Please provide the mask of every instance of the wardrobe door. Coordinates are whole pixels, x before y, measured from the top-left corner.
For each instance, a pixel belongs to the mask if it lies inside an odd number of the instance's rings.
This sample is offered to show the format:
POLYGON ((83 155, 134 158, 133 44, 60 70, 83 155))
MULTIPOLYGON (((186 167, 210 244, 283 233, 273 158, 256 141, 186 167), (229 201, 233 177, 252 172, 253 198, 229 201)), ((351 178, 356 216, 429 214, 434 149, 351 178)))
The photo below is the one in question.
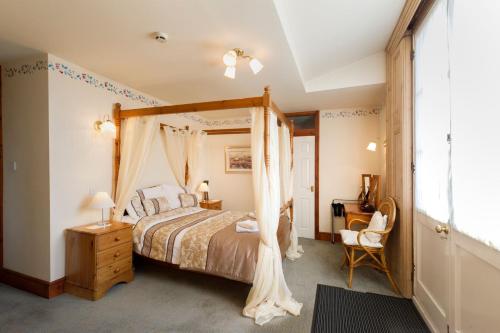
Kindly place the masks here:
POLYGON ((412 296, 412 273, 413 269, 412 248, 412 235, 413 231, 412 224, 412 63, 411 59, 412 41, 411 36, 405 36, 400 42, 395 50, 387 56, 388 73, 387 126, 387 194, 395 199, 398 210, 397 220, 394 228, 389 238, 388 250, 391 269, 397 284, 403 295, 408 298, 412 296))

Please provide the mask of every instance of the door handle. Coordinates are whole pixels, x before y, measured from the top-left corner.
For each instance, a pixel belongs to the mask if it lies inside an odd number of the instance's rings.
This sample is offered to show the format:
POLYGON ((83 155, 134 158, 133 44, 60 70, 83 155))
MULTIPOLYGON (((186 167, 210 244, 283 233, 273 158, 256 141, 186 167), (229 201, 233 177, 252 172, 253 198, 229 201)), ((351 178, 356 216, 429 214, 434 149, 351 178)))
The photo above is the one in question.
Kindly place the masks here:
POLYGON ((314 186, 313 184, 310 188, 310 191, 313 192, 314 192, 314 186))
POLYGON ((439 233, 445 232, 443 233, 448 234, 449 232, 449 227, 447 225, 441 226, 443 225, 436 225, 435 230, 438 234, 439 233))

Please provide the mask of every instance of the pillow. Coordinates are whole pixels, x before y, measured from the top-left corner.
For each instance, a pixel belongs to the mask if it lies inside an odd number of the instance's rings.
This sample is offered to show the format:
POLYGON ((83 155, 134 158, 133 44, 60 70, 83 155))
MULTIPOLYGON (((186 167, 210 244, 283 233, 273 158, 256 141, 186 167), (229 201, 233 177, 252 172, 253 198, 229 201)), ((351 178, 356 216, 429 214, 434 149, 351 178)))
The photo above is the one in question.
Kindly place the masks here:
POLYGON ((125 214, 123 215, 127 215, 133 219, 137 220, 139 217, 136 212, 133 206, 132 205, 132 201, 130 200, 127 205, 126 209, 125 210, 125 214))
POLYGON ((164 191, 162 185, 157 185, 159 186, 155 186, 141 189, 137 190, 137 192, 142 201, 153 198, 165 197, 164 191))
POLYGON ((192 194, 182 193, 178 195, 180 196, 179 197, 180 201, 183 208, 188 207, 194 207, 198 206, 198 202, 196 194, 192 194))
POLYGON ((158 197, 156 198, 152 198, 143 200, 142 203, 147 216, 149 216, 157 214, 170 210, 170 207, 167 198, 163 197, 158 197))
POLYGON ((179 196, 180 194, 184 194, 186 193, 185 189, 177 185, 166 184, 162 184, 164 185, 161 185, 163 192, 163 197, 164 195, 167 199, 169 203, 171 209, 173 209, 181 207, 181 202, 179 196))
MULTIPOLYGON (((387 215, 382 216, 381 212, 380 211, 376 211, 373 215, 367 228, 369 230, 384 231, 387 225, 387 215)), ((367 232, 366 234, 365 232, 366 237, 369 241, 373 243, 377 243, 381 241, 382 235, 375 233, 371 232, 367 232)))
POLYGON ((144 210, 141 199, 140 199, 139 195, 135 195, 131 200, 131 205, 136 214, 138 218, 142 218, 142 217, 146 216, 146 212, 144 210))

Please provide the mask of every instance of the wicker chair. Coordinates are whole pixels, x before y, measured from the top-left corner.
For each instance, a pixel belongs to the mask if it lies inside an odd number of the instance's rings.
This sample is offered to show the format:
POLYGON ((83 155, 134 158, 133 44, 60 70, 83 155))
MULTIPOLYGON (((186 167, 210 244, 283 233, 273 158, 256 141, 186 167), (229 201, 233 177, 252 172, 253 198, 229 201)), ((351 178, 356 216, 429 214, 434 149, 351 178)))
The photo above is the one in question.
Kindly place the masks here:
POLYGON ((395 292, 400 293, 392 277, 387 265, 385 253, 385 248, 387 240, 395 222, 396 214, 396 205, 393 198, 389 197, 380 202, 378 209, 383 215, 388 215, 385 231, 378 231, 363 229, 358 232, 350 229, 353 224, 362 224, 368 226, 370 221, 355 219, 350 220, 347 226, 347 230, 342 230, 341 232, 345 253, 345 257, 341 269, 347 264, 349 265, 348 286, 351 289, 354 268, 359 266, 366 265, 383 272, 386 274, 395 292), (372 243, 366 237, 365 232, 379 233, 382 237, 379 243, 372 243), (356 258, 356 251, 362 252, 362 255, 356 258))

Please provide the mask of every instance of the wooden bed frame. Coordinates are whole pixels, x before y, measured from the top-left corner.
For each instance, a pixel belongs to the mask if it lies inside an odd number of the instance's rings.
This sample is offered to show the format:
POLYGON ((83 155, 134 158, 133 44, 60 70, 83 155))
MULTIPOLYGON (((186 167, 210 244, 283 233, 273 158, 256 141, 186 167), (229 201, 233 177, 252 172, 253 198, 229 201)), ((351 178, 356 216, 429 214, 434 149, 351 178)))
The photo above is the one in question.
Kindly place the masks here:
MULTIPOLYGON (((162 106, 123 110, 121 108, 121 104, 118 103, 114 104, 113 113, 113 117, 116 128, 116 136, 113 154, 114 154, 113 179, 112 189, 114 198, 116 199, 116 189, 120 164, 121 130, 121 124, 122 120, 133 117, 174 114, 222 110, 256 107, 264 107, 264 149, 266 169, 269 171, 270 158, 269 151, 269 117, 272 111, 276 114, 279 124, 283 123, 286 124, 290 132, 290 138, 292 161, 293 165, 293 146, 294 126, 293 121, 287 118, 284 114, 271 99, 270 90, 269 86, 265 86, 263 96, 236 99, 213 101, 196 103, 162 106)), ((293 199, 281 207, 281 211, 290 208, 290 223, 292 226, 293 220, 293 199)))

